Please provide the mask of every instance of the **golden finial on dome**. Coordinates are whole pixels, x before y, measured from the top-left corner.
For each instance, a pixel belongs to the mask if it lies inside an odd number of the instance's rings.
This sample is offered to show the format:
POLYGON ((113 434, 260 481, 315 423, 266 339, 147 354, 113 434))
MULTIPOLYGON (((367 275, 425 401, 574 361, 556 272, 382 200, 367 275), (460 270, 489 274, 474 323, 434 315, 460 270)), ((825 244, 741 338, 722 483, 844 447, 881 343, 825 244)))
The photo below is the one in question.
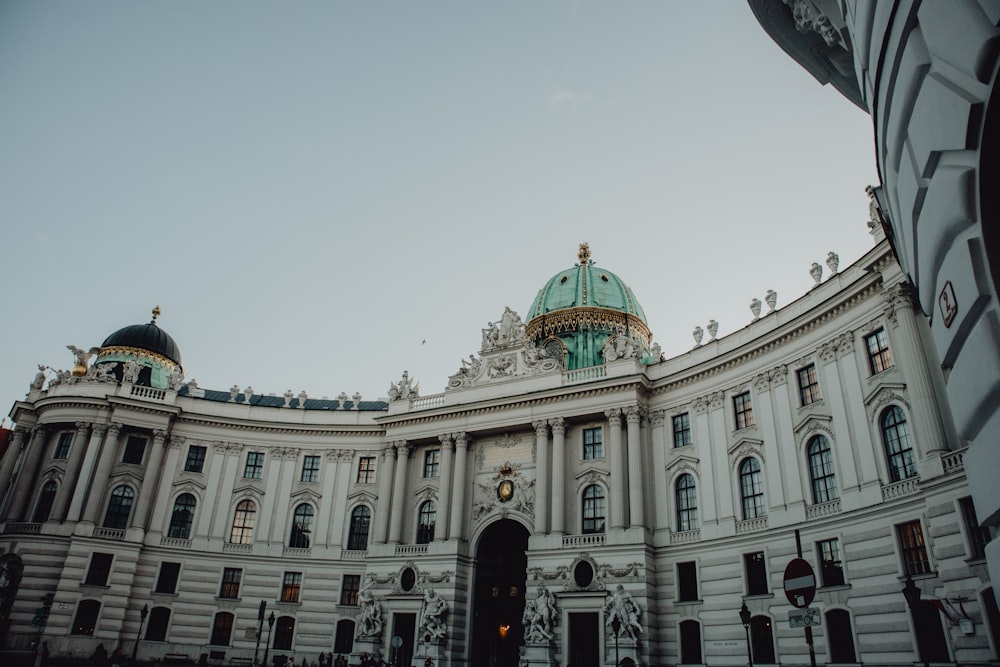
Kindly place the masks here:
POLYGON ((161 315, 161 309, 157 304, 152 310, 152 319, 151 324, 156 324, 156 319, 161 315))
POLYGON ((584 242, 579 245, 578 258, 579 262, 583 267, 589 263, 591 255, 589 247, 589 243, 584 242))

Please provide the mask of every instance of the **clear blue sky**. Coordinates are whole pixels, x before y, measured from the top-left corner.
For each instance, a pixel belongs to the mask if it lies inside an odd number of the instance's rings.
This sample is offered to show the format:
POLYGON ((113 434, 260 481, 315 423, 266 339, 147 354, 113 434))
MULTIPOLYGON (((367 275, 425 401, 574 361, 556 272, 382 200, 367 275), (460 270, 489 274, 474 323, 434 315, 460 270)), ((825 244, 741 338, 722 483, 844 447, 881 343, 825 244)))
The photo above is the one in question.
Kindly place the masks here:
POLYGON ((148 321, 152 306, 161 305, 160 325, 178 340, 187 377, 210 389, 252 385, 258 394, 305 390, 313 397, 358 391, 374 400, 407 368, 425 394, 441 392, 462 358, 479 351, 480 329, 510 306, 522 315, 549 276, 574 264, 578 243, 588 240, 595 260, 627 281, 645 309, 655 339, 670 356, 691 349, 691 330, 715 317, 724 336, 750 322, 749 300, 776 288, 781 307, 810 289, 809 265, 834 250, 845 266, 871 247, 864 185, 876 181, 870 119, 831 88, 819 85, 767 37, 743 1, 721 2, 184 2, 0 2, 0 197, 4 323, 0 336, 0 404, 22 398, 40 363, 67 369, 73 361, 65 346, 93 347, 121 326, 148 321))

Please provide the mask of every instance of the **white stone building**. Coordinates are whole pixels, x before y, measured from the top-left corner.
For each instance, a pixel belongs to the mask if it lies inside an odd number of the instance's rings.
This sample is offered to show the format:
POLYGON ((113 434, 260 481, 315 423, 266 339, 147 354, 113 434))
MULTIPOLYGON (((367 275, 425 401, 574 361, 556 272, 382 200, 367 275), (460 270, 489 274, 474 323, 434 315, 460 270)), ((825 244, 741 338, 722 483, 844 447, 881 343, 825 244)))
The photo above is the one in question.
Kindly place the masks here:
POLYGON ((292 655, 315 662, 320 652, 395 656, 400 664, 475 665, 742 664, 750 642, 755 664, 809 662, 804 630, 791 627, 782 574, 799 549, 815 572, 815 650, 818 663, 912 664, 919 637, 926 660, 985 664, 997 657, 1000 622, 983 556, 989 536, 977 528, 953 417, 943 406, 944 379, 923 353, 932 340, 878 227, 873 250, 845 269, 831 253, 827 278, 817 264, 813 290, 784 307, 753 301, 748 325, 721 339, 713 322, 685 355, 663 359, 635 295, 615 274, 593 263, 584 244, 575 265, 548 280, 523 318, 509 308, 482 331, 478 354, 469 355, 442 394, 422 395, 405 372, 387 402, 262 395, 249 388, 215 392, 185 381, 178 345, 154 322, 123 328, 89 351, 74 350, 76 367, 53 378, 41 371, 27 396, 10 410, 18 428, 0 462, 0 616, 6 651, 27 650, 41 636, 55 656, 89 656, 100 642, 148 660, 182 660, 206 654, 211 664, 233 665, 292 655), (904 584, 923 596, 908 609, 904 584))

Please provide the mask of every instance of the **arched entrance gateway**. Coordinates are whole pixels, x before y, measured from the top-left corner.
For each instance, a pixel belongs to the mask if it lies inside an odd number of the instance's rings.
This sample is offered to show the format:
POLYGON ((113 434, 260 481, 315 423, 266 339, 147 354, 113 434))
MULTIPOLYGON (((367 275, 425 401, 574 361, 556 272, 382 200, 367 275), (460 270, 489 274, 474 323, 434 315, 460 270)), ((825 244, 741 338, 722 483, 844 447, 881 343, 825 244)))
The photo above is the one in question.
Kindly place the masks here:
POLYGON ((470 664, 479 667, 517 667, 523 634, 522 619, 525 601, 528 532, 524 526, 510 519, 502 519, 492 524, 483 532, 476 550, 475 579, 472 604, 472 641, 470 647, 470 664))

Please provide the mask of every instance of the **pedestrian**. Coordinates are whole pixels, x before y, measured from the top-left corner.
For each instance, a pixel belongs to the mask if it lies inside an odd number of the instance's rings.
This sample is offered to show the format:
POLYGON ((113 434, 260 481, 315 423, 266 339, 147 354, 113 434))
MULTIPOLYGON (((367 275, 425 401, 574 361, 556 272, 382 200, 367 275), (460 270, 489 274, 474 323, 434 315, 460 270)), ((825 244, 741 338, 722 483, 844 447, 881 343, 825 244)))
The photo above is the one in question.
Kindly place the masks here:
POLYGON ((94 667, 107 667, 108 661, 108 655, 103 643, 99 643, 91 657, 91 661, 94 667))

